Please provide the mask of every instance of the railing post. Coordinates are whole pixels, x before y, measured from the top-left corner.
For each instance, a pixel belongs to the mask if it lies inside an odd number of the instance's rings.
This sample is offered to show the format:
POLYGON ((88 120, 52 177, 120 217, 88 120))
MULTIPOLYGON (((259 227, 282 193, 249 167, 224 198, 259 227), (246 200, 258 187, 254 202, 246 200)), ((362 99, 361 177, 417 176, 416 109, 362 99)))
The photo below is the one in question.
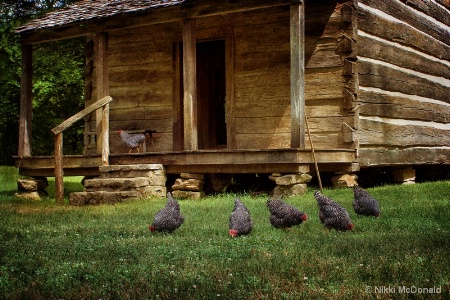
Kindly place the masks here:
POLYGON ((101 109, 102 113, 102 130, 101 134, 102 152, 102 165, 109 165, 109 103, 113 100, 110 96, 106 96, 90 105, 90 106, 86 108, 67 119, 57 126, 50 130, 55 136, 55 169, 54 173, 55 177, 55 197, 58 203, 62 203, 64 198, 63 171, 63 131, 92 112, 101 109))
POLYGON ((63 171, 63 133, 61 132, 55 135, 55 192, 55 196, 56 200, 58 203, 62 203, 64 198, 64 194, 63 171))
POLYGON ((109 141, 109 104, 107 104, 103 107, 102 112, 102 131, 101 135, 102 141, 102 165, 104 166, 108 166, 109 164, 109 156, 110 152, 109 141))

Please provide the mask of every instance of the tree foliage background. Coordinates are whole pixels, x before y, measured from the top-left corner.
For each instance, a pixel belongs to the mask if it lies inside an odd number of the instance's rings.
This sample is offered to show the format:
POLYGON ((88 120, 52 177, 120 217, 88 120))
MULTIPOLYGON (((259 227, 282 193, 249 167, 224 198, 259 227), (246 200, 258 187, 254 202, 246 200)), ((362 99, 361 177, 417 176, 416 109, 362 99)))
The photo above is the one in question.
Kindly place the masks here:
MULTIPOLYGON (((51 155, 54 147, 53 137, 49 130, 54 127, 84 107, 83 93, 84 89, 84 39, 72 39, 33 45, 33 110, 32 133, 32 155, 51 155)), ((1 150, 0 165, 14 164, 13 156, 17 154, 18 140, 21 70, 21 53, 20 36, 13 32, 16 28, 30 19, 38 17, 47 12, 63 7, 77 1, 75 0, 57 1, 53 0, 0 0, 1 17, 0 30, 0 144, 1 150)), ((78 122, 64 134, 64 154, 80 154, 83 145, 82 124, 78 122)))

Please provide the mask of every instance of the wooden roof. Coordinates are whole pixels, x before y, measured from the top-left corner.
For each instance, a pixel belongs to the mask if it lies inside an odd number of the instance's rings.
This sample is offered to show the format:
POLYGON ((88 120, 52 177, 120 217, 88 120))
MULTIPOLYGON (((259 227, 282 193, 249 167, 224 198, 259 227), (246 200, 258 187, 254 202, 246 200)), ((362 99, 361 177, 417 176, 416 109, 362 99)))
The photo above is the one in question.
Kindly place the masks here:
POLYGON ((66 7, 52 12, 50 12, 39 18, 30 21, 16 29, 16 33, 22 33, 70 25, 77 23, 87 22, 124 14, 140 12, 152 9, 177 5, 181 4, 187 0, 82 0, 66 7))

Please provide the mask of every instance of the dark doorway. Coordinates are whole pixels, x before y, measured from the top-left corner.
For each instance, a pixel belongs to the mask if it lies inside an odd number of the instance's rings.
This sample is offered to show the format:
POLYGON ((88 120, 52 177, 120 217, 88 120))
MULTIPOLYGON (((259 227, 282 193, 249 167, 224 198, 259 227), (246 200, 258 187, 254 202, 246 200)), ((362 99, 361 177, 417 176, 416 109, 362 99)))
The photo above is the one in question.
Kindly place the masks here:
POLYGON ((198 143, 199 149, 203 149, 226 148, 227 144, 226 111, 225 107, 226 101, 225 46, 225 40, 216 40, 210 41, 198 42, 196 47, 197 63, 197 75, 198 131, 198 143))

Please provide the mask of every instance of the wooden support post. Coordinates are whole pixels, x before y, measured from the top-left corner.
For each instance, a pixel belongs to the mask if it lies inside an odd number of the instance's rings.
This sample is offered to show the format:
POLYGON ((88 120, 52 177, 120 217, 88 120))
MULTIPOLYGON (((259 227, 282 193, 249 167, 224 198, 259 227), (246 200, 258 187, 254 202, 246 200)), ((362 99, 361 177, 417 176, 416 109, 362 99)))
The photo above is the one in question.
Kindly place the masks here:
POLYGON ((32 126, 32 75, 33 71, 32 62, 32 45, 22 45, 22 73, 21 82, 20 105, 19 135, 18 154, 19 157, 27 157, 31 156, 31 148, 32 126))
POLYGON ((64 198, 64 194, 63 173, 63 133, 61 132, 56 135, 55 136, 55 173, 54 171, 55 179, 55 196, 56 200, 58 203, 62 203, 64 198))
MULTIPOLYGON (((109 95, 108 65, 107 57, 108 39, 107 33, 100 33, 96 35, 94 48, 96 53, 95 57, 96 63, 95 65, 96 69, 96 81, 97 101, 109 95)), ((109 136, 105 136, 106 132, 107 132, 104 127, 108 127, 103 123, 104 113, 109 111, 109 106, 108 104, 101 110, 97 110, 96 115, 97 150, 97 154, 102 154, 102 160, 103 164, 108 164, 108 159, 105 160, 104 155, 109 156, 109 136)), ((109 116, 109 113, 106 114, 109 116)))
POLYGON ((183 82, 184 96, 183 100, 184 118, 184 146, 185 150, 198 150, 197 121, 197 93, 196 58, 196 23, 195 19, 186 19, 182 21, 183 41, 183 82))
POLYGON ((109 143, 109 104, 107 104, 101 109, 102 113, 102 128, 101 126, 102 131, 100 137, 101 135, 102 142, 101 140, 102 148, 102 165, 105 166, 109 165, 109 156, 110 152, 109 143))
POLYGON ((291 78, 290 82, 291 86, 291 148, 296 148, 305 149, 305 129, 304 125, 305 105, 305 95, 304 90, 305 74, 305 58, 304 47, 305 43, 304 22, 304 3, 300 0, 296 0, 291 3, 290 10, 290 41, 291 63, 291 78))

